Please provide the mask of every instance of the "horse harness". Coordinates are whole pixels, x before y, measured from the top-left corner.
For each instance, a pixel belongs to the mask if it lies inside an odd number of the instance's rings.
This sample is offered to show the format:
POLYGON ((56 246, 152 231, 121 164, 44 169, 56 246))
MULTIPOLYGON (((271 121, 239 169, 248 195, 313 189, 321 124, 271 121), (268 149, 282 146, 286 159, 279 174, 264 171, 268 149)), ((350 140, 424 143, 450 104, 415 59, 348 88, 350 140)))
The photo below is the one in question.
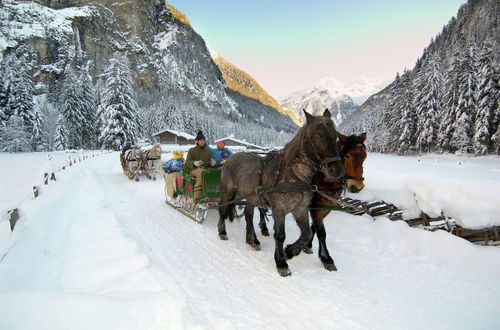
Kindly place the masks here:
MULTIPOLYGON (((326 198, 335 201, 332 197, 320 190, 317 185, 310 184, 300 179, 293 171, 291 167, 285 168, 296 182, 278 182, 279 179, 282 173, 280 170, 282 166, 282 161, 283 155, 282 150, 278 152, 271 153, 279 157, 279 162, 278 169, 274 173, 272 185, 262 185, 262 176, 263 170, 269 162, 270 157, 265 157, 260 170, 259 171, 259 186, 257 186, 253 192, 237 197, 230 201, 213 207, 211 208, 217 208, 229 205, 252 196, 257 195, 263 207, 269 207, 263 198, 263 194, 276 193, 299 192, 308 192, 317 193, 326 198)), ((313 148, 314 158, 310 160, 314 163, 318 163, 322 165, 341 160, 340 156, 332 157, 328 157, 322 160, 319 157, 314 147, 313 148)), ((314 168, 317 172, 318 168, 315 164, 314 168)), ((306 155, 310 158, 310 157, 306 151, 306 155)))

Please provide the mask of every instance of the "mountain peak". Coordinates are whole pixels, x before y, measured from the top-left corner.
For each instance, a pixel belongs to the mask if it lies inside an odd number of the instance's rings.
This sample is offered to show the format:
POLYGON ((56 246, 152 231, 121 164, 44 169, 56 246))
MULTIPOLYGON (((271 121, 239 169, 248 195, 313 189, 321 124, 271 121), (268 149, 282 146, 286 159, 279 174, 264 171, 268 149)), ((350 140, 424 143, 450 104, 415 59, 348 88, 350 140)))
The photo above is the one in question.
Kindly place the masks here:
POLYGON ((359 80, 349 85, 344 84, 338 80, 332 77, 323 77, 314 85, 308 88, 287 95, 280 98, 281 105, 285 108, 293 110, 303 121, 304 117, 301 109, 303 109, 313 114, 321 114, 328 107, 332 112, 335 123, 338 125, 354 111, 362 103, 371 95, 376 93, 385 87, 386 82, 379 78, 370 78, 362 76, 359 80))

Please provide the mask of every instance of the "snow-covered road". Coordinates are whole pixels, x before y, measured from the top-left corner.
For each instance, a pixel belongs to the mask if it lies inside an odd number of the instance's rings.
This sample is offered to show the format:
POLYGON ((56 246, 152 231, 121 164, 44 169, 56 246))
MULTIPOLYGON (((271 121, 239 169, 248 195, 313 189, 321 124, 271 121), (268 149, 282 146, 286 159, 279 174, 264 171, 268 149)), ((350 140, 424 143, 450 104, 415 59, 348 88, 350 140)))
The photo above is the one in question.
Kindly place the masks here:
MULTIPOLYGON (((244 243, 244 221, 237 221, 227 226, 229 241, 220 241, 217 237, 215 213, 201 225, 192 222, 164 204, 162 181, 131 182, 121 172, 117 154, 109 154, 83 163, 79 168, 61 174, 58 182, 46 188, 39 199, 26 201, 21 206, 23 217, 13 234, 0 232, 0 272, 0 329, 142 329, 191 328, 244 329, 267 328, 289 329, 320 328, 420 329, 425 328, 494 329, 500 324, 500 248, 477 246, 443 232, 428 232, 408 227, 404 222, 392 222, 384 218, 360 217, 333 211, 326 220, 328 246, 339 270, 335 272, 325 271, 316 255, 302 254, 289 262, 293 276, 282 279, 276 272, 273 258, 274 244, 272 237, 260 237, 263 250, 256 252, 244 243)), ((292 218, 287 220, 287 242, 293 242, 299 234, 292 218)))

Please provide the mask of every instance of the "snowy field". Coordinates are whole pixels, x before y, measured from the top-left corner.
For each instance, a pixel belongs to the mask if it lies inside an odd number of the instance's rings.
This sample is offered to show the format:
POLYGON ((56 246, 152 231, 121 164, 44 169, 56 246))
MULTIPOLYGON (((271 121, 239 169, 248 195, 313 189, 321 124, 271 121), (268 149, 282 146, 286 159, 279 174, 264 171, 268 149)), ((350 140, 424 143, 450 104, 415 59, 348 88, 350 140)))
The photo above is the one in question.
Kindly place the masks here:
MULTIPOLYGON (((500 322, 500 248, 475 245, 442 231, 430 232, 408 227, 405 222, 333 212, 325 219, 328 246, 339 270, 334 272, 325 271, 316 255, 302 254, 288 262, 293 274, 290 278, 281 278, 276 272, 273 258, 274 244, 272 237, 259 237, 263 250, 256 252, 244 243, 244 221, 236 221, 227 225, 229 241, 220 241, 217 236, 215 213, 201 225, 192 222, 164 204, 163 181, 130 182, 121 172, 117 152, 85 161, 60 174, 57 182, 46 186, 37 200, 29 198, 19 204, 22 217, 13 233, 6 230, 7 223, 0 223, 0 318, 0 329, 302 329, 306 328, 373 329, 497 329, 500 322)), ((494 213, 499 214, 498 185, 500 172, 498 158, 465 158, 434 156, 420 158, 370 155, 365 164, 366 190, 356 196, 368 199, 379 197, 406 208, 410 216, 415 207, 452 212, 465 223, 477 224, 499 222, 494 213), (484 202, 476 208, 482 212, 480 217, 467 213, 463 204, 471 200, 484 202)), ((15 187, 17 175, 29 194, 33 183, 24 176, 32 176, 37 180, 41 168, 17 169, 20 160, 33 165, 40 154, 1 155, 2 167, 2 199, 15 187)), ((287 243, 293 242, 300 233, 290 217, 287 221, 287 243)))

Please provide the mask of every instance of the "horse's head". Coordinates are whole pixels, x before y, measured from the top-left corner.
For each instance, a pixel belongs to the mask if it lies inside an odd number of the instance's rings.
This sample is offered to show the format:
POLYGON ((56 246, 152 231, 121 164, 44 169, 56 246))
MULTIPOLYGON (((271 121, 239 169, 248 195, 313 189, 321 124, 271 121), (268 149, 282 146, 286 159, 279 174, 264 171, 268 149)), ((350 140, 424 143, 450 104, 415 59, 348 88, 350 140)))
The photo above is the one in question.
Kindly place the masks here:
POLYGON ((323 174, 327 182, 333 182, 344 178, 345 174, 345 170, 338 152, 336 144, 331 142, 337 140, 337 132, 329 111, 325 110, 323 116, 316 117, 311 115, 304 110, 306 118, 306 124, 304 127, 304 135, 307 141, 305 147, 305 153, 314 164, 323 174))
POLYGON ((155 158, 160 159, 162 150, 159 144, 155 144, 151 149, 151 155, 155 158))
POLYGON ((356 193, 360 191, 364 188, 363 165, 367 155, 364 143, 366 139, 366 134, 346 136, 338 133, 337 147, 339 151, 346 171, 347 183, 347 190, 352 193, 356 193))

